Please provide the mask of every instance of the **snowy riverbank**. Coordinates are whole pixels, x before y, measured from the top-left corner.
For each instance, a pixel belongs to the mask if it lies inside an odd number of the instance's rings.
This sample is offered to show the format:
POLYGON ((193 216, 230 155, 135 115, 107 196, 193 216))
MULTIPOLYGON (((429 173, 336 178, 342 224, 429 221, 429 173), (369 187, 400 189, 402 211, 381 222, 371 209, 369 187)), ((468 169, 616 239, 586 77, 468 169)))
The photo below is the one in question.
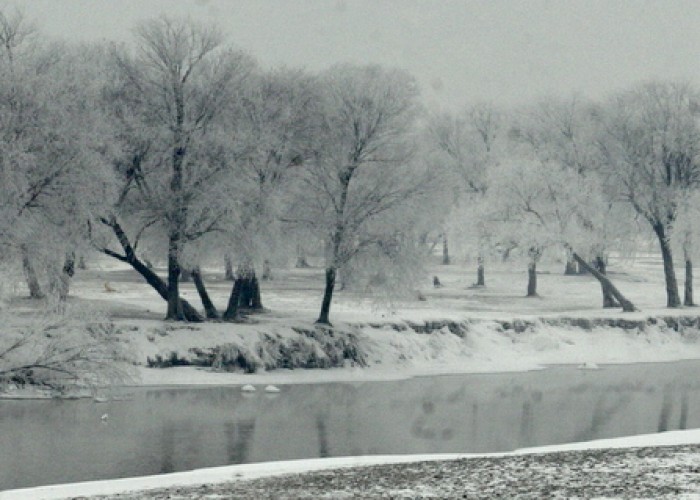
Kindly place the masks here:
POLYGON ((549 365, 568 364, 591 370, 600 365, 700 359, 700 316, 664 316, 652 317, 636 314, 623 317, 589 318, 554 317, 504 320, 437 321, 349 325, 339 325, 333 333, 337 338, 342 332, 352 338, 352 347, 364 362, 364 366, 346 359, 342 367, 323 369, 264 369, 264 359, 254 353, 262 351, 261 339, 273 336, 277 344, 286 342, 296 346, 303 339, 317 358, 324 356, 322 349, 307 332, 313 330, 313 325, 288 327, 281 325, 235 325, 215 324, 164 329, 160 325, 155 335, 146 322, 125 329, 128 340, 141 363, 148 358, 175 356, 180 362, 197 362, 197 354, 220 345, 231 345, 255 358, 260 367, 257 373, 242 373, 241 367, 229 366, 230 372, 199 366, 176 366, 168 368, 139 367, 138 385, 188 385, 209 384, 222 385, 312 383, 403 379, 416 376, 463 373, 492 373, 537 370, 549 365))
MULTIPOLYGON (((409 455, 345 457, 250 464, 210 468, 178 473, 123 479, 56 485, 0 492, 0 500, 35 500, 104 495, 127 495, 121 498, 165 498, 174 494, 179 498, 225 498, 234 487, 239 494, 260 486, 247 481, 283 476, 280 481, 291 475, 325 471, 326 493, 360 494, 357 481, 350 478, 361 473, 366 477, 377 466, 405 464, 392 469, 396 477, 382 470, 381 474, 384 479, 375 493, 391 493, 400 498, 418 494, 440 496, 439 488, 416 490, 416 482, 427 485, 435 473, 441 474, 440 486, 454 488, 454 494, 466 492, 471 473, 487 464, 491 469, 488 478, 499 487, 500 494, 508 494, 508 488, 517 485, 521 493, 532 496, 542 485, 532 481, 535 471, 538 481, 552 480, 552 492, 557 491, 553 483, 572 472, 584 475, 579 494, 594 493, 593 487, 607 496, 622 496, 631 491, 619 490, 615 493, 615 485, 598 482, 600 475, 614 472, 618 479, 637 477, 653 472, 650 467, 664 474, 655 478, 659 485, 651 485, 645 496, 657 496, 672 491, 677 499, 680 493, 700 494, 697 473, 692 473, 700 464, 700 455, 695 447, 676 450, 661 448, 643 453, 605 452, 590 454, 586 450, 605 450, 692 445, 700 443, 700 430, 687 430, 517 450, 509 453, 489 454, 409 455), (577 452, 564 458, 542 454, 577 452), (413 481, 409 482, 404 475, 407 470, 413 472, 413 481), (523 461, 536 465, 523 470, 523 461), (371 469, 354 469, 370 465, 371 469), (515 477, 519 468, 522 478, 515 477), (654 491, 654 486, 666 488, 654 491), (205 491, 213 486, 217 491, 205 491), (458 485, 451 484, 459 477, 458 485)), ((300 498, 305 489, 294 490, 287 489, 285 498, 300 498)), ((275 481, 271 480, 259 493, 272 494, 275 481)), ((307 494, 312 488, 312 482, 302 478, 300 484, 308 484, 307 494)), ((629 487, 640 487, 631 480, 629 487)), ((254 492, 244 498, 255 498, 254 492)))

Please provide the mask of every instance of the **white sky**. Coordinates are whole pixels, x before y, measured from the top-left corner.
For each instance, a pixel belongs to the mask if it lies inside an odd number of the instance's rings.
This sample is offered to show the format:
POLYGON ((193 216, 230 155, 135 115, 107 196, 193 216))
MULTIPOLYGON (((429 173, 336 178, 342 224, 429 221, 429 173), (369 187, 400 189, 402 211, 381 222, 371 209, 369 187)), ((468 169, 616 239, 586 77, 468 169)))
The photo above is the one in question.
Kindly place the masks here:
POLYGON ((229 36, 229 41, 249 51, 265 66, 285 64, 319 70, 341 61, 382 63, 407 69, 419 79, 426 102, 449 107, 480 100, 509 104, 529 102, 552 93, 563 97, 577 92, 594 98, 643 80, 669 78, 688 80, 700 84, 700 2, 696 0, 621 1, 613 0, 484 0, 480 1, 420 0, 0 0, 0 7, 20 6, 47 34, 64 38, 86 40, 99 39, 128 40, 137 21, 164 13, 216 21, 229 36))

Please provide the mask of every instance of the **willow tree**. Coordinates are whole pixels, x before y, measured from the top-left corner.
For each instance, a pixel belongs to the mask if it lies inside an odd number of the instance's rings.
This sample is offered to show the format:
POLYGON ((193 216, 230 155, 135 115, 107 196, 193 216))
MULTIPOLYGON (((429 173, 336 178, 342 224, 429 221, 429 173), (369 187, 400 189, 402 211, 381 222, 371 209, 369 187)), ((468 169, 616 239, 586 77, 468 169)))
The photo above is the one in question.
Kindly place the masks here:
POLYGON ((338 272, 346 268, 352 260, 378 249, 385 249, 393 262, 398 262, 405 228, 398 222, 410 217, 412 212, 420 209, 417 202, 428 188, 425 177, 416 174, 416 165, 411 162, 413 153, 412 138, 418 107, 418 93, 414 79, 404 72, 373 66, 344 66, 333 67, 322 75, 323 98, 316 153, 306 163, 295 203, 290 211, 290 217, 303 224, 326 241, 325 288, 318 323, 330 324, 329 315, 338 272))
POLYGON ((670 82, 644 84, 614 97, 609 103, 605 134, 601 144, 609 169, 609 179, 614 180, 619 193, 650 226, 657 238, 662 256, 668 307, 680 307, 681 303, 674 266, 671 241, 675 224, 684 201, 700 183, 700 128, 698 121, 700 110, 699 94, 689 85, 670 82))
MULTIPOLYGON (((162 231, 166 240, 167 277, 165 291, 157 276, 148 273, 132 258, 128 260, 167 301, 167 320, 197 319, 183 311, 183 301, 179 296, 179 282, 182 271, 181 257, 187 244, 216 229, 217 225, 229 215, 230 207, 220 195, 226 182, 232 181, 232 165, 226 150, 228 139, 222 129, 222 119, 238 87, 254 66, 248 55, 224 47, 222 34, 214 27, 187 20, 178 20, 162 17, 141 24, 135 31, 137 46, 135 52, 115 51, 116 79, 109 88, 113 117, 120 124, 125 147, 117 166, 123 185, 117 213, 105 219, 121 243, 127 235, 114 215, 128 214, 135 222, 137 236, 144 231, 162 231)), ((134 254, 134 246, 129 251, 122 243, 125 258, 134 254)))

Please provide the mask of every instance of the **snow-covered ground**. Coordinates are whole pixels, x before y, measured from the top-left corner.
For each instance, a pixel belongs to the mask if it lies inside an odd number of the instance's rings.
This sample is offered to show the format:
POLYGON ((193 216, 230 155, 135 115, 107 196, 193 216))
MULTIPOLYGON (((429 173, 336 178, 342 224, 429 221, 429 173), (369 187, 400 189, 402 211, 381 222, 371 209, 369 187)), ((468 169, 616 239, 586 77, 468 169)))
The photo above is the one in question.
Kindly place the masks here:
MULTIPOLYGON (((438 275, 443 286, 435 289, 428 277, 420 290, 427 300, 405 300, 383 307, 353 292, 337 291, 330 315, 337 329, 355 332, 367 356, 367 367, 351 366, 326 370, 277 370, 253 374, 225 373, 190 367, 151 369, 141 366, 135 383, 144 385, 309 383, 407 378, 418 375, 536 370, 550 364, 576 364, 587 370, 602 364, 700 359, 700 332, 696 326, 675 330, 662 321, 639 328, 594 324, 587 330, 575 322, 557 321, 561 318, 638 321, 664 316, 699 316, 696 308, 665 309, 664 275, 659 258, 651 255, 633 262, 611 262, 610 275, 618 287, 640 308, 639 312, 625 314, 615 309, 602 310, 599 283, 590 276, 563 276, 561 263, 540 266, 538 298, 525 298, 526 271, 518 265, 491 264, 487 269, 487 288, 473 288, 473 265, 432 266, 428 275, 438 275), (436 328, 430 336, 414 332, 415 328, 432 321, 452 321, 466 331, 462 336, 451 334, 448 327, 436 328), (525 321, 527 328, 503 328, 503 322, 525 321)), ((73 282, 70 301, 73 306, 102 312, 119 325, 130 346, 135 362, 144 365, 147 358, 166 357, 175 351, 181 357, 191 357, 190 348, 206 349, 232 342, 253 351, 262 334, 272 334, 284 339, 299 335, 292 328, 312 329, 322 294, 323 269, 275 270, 275 280, 262 282, 263 303, 269 312, 252 317, 248 323, 169 324, 161 321, 166 304, 129 267, 109 259, 94 263, 89 271, 80 271, 73 282)), ((211 269, 204 275, 215 304, 224 307, 232 284, 224 280, 220 270, 211 269)), ((13 312, 29 317, 38 307, 27 299, 15 298, 10 303, 13 312)), ((198 299, 192 283, 184 283, 184 296, 197 306, 198 299)))
MULTIPOLYGON (((185 487, 205 484, 210 485, 235 481, 242 481, 289 474, 295 474, 332 469, 390 464, 403 464, 417 462, 474 459, 482 457, 513 457, 523 455, 569 451, 592 450, 692 444, 700 443, 700 430, 687 430, 662 433, 535 448, 522 449, 508 453, 486 454, 458 454, 402 455, 347 457, 299 460, 238 465, 201 469, 192 471, 124 479, 55 485, 0 492, 0 500, 38 500, 103 495, 112 495, 161 488, 185 487)), ((616 464, 618 468, 625 464, 616 464)))

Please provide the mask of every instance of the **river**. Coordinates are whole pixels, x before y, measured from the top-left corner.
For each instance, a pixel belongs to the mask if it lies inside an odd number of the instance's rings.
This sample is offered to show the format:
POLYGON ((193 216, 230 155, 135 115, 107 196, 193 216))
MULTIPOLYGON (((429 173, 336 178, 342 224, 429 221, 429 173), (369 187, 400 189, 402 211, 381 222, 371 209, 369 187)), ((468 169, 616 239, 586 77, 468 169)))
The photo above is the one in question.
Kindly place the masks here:
POLYGON ((128 399, 103 403, 86 400, 0 400, 0 489, 171 472, 219 465, 314 457, 353 455, 507 451, 517 448, 700 427, 700 361, 668 363, 605 366, 598 370, 579 370, 574 367, 551 367, 539 372, 437 376, 386 382, 338 383, 281 386, 281 393, 242 393, 238 387, 128 388, 128 399))

